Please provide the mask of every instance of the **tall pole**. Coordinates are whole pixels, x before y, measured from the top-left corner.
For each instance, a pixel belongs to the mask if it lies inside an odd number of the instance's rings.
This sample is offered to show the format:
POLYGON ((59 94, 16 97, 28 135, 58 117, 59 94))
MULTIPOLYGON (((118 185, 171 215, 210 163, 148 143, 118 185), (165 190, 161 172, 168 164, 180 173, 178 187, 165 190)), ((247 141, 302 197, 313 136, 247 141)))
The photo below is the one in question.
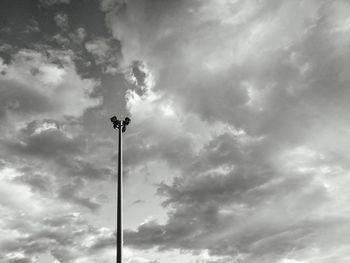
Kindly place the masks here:
POLYGON ((118 120, 116 116, 114 116, 110 119, 113 124, 113 128, 118 130, 118 167, 117 190, 117 228, 116 251, 116 263, 122 263, 123 236, 123 205, 122 207, 123 201, 123 170, 122 147, 122 134, 126 131, 126 127, 130 122, 130 118, 126 117, 124 121, 118 120))
POLYGON ((123 233, 122 228, 123 230, 123 219, 122 215, 123 209, 122 205, 123 199, 123 177, 122 156, 122 128, 123 127, 119 126, 118 131, 119 136, 118 153, 118 169, 117 190, 117 196, 118 194, 117 201, 117 246, 116 263, 122 263, 122 257, 123 237, 123 233))

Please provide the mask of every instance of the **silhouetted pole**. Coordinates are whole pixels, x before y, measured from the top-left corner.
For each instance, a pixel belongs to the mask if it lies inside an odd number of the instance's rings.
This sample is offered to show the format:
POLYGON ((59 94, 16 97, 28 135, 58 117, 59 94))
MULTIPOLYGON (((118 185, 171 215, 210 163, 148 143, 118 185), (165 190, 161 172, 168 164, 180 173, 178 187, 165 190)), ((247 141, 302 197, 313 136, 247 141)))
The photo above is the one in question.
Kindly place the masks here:
POLYGON ((118 167, 117 190, 117 229, 116 252, 116 263, 122 263, 122 259, 123 237, 123 209, 122 205, 123 201, 123 171, 122 148, 122 133, 126 132, 126 127, 130 122, 130 118, 126 117, 124 121, 118 120, 116 116, 113 116, 110 120, 112 121, 114 129, 118 129, 118 167))
POLYGON ((117 240, 117 249, 116 262, 118 263, 122 263, 122 257, 123 237, 123 230, 122 232, 123 222, 122 212, 123 193, 122 162, 122 133, 121 128, 118 128, 119 139, 118 142, 118 168, 117 189, 117 240))

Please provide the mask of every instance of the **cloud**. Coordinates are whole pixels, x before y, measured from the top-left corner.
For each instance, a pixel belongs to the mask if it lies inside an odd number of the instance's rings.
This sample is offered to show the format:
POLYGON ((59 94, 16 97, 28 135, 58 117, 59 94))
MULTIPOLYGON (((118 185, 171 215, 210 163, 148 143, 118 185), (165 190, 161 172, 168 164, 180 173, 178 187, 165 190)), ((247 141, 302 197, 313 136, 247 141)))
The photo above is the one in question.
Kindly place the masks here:
POLYGON ((119 42, 114 39, 100 38, 96 38, 86 42, 85 45, 86 50, 92 54, 94 58, 97 65, 103 65, 103 70, 105 73, 109 73, 113 75, 120 71, 119 67, 120 53, 120 46, 119 42))
POLYGON ((100 164, 95 165, 86 160, 92 157, 86 150, 86 143, 81 134, 80 128, 74 130, 74 126, 80 126, 67 122, 61 122, 47 119, 40 121, 36 120, 28 123, 23 128, 18 131, 13 133, 11 137, 2 140, 3 149, 8 156, 1 153, 5 161, 5 167, 15 167, 20 173, 13 177, 15 182, 25 187, 29 187, 30 193, 34 193, 40 195, 45 198, 55 198, 59 202, 63 202, 64 206, 70 207, 75 209, 86 208, 92 211, 96 211, 100 206, 96 193, 87 193, 86 189, 90 187, 90 181, 96 181, 96 179, 108 180, 112 169, 104 167, 100 164))
POLYGON ((97 230, 97 233, 85 239, 84 244, 84 246, 87 246, 91 251, 104 249, 107 248, 114 248, 116 243, 115 235, 108 229, 107 229, 102 228, 97 230))
POLYGON ((82 139, 78 137, 74 137, 68 133, 64 132, 61 128, 58 127, 58 123, 52 120, 46 120, 44 121, 33 121, 27 124, 27 126, 20 131, 17 142, 9 142, 8 147, 14 151, 33 156, 40 156, 45 158, 50 157, 55 157, 68 154, 72 154, 76 153, 81 152, 83 147, 84 143, 82 139))
POLYGON ((52 187, 50 180, 45 176, 40 174, 30 173, 26 173, 26 175, 24 176, 17 177, 16 180, 30 186, 32 191, 34 192, 38 192, 45 193, 49 192, 51 187, 52 187))
POLYGON ((2 216, 1 223, 3 227, 0 243, 2 251, 0 259, 10 262, 35 262, 36 257, 45 253, 51 253, 56 260, 61 261, 73 261, 83 257, 89 253, 93 258, 99 250, 108 249, 109 246, 107 241, 112 242, 113 232, 106 228, 96 228, 90 225, 80 213, 68 213, 69 209, 65 208, 64 203, 57 202, 57 199, 44 199, 37 193, 28 191, 28 188, 19 185, 12 181, 7 181, 7 188, 11 189, 12 193, 8 192, 2 195, 2 200, 6 203, 5 198, 12 201, 2 208, 0 212, 2 216), (50 209, 41 209, 46 205, 50 205, 50 209), (25 198, 26 201, 20 202, 20 198, 25 198), (20 207, 21 203, 23 208, 28 207, 25 210, 20 207), (17 190, 22 193, 18 194, 17 190), (18 202, 18 205, 13 205, 18 202))
POLYGON ((20 50, 12 59, 11 64, 5 64, 2 60, 0 68, 5 73, 0 76, 2 105, 0 111, 2 116, 14 118, 20 120, 24 118, 61 118, 65 116, 80 116, 88 108, 96 106, 100 103, 99 99, 91 97, 91 94, 98 83, 92 79, 82 79, 77 73, 69 52, 49 51, 45 54, 31 50, 20 50))
POLYGON ((100 2, 100 6, 101 10, 106 11, 108 11, 114 8, 122 5, 123 3, 123 1, 115 0, 101 0, 100 2))
POLYGON ((272 2, 266 3, 254 1, 239 2, 221 1, 213 3, 209 1, 152 1, 142 2, 133 0, 122 3, 104 2, 103 7, 107 14, 107 23, 115 36, 122 44, 122 67, 132 69, 125 75, 132 85, 127 93, 127 106, 132 116, 133 124, 140 132, 135 140, 138 144, 128 143, 125 158, 133 166, 156 158, 166 160, 174 171, 179 171, 181 175, 175 177, 172 183, 159 183, 158 191, 165 199, 164 205, 168 210, 168 221, 163 224, 152 221, 142 224, 135 230, 126 230, 125 237, 127 245, 142 249, 157 247, 161 250, 181 249, 195 251, 208 249, 210 255, 219 255, 240 258, 242 262, 321 261, 320 256, 331 258, 336 247, 348 246, 346 239, 336 240, 327 238, 344 230, 347 212, 342 208, 350 198, 342 186, 346 180, 348 152, 346 140, 348 127, 348 78, 345 71, 349 59, 346 16, 350 13, 350 6, 344 1, 328 4, 322 1, 272 2), (148 77, 152 80, 148 86, 144 83, 148 77))
POLYGON ((73 135, 75 132, 70 123, 64 122, 64 123, 52 120, 44 120, 42 121, 34 121, 29 123, 11 138, 3 142, 7 153, 12 154, 4 159, 8 162, 4 165, 17 167, 21 171, 20 175, 15 177, 15 181, 25 186, 29 186, 32 192, 39 194, 48 198, 55 198, 66 205, 77 208, 86 208, 92 211, 96 211, 101 205, 97 199, 98 194, 94 193, 87 193, 87 188, 91 187, 90 182, 98 180, 109 180, 111 175, 111 168, 103 167, 103 164, 95 164, 90 160, 91 156, 86 148, 86 143, 81 134, 77 136, 73 135))
POLYGON ((146 201, 142 200, 138 199, 139 200, 136 200, 130 204, 133 205, 131 206, 141 204, 145 202, 146 201))
POLYGON ((59 194, 59 198, 60 198, 69 202, 70 203, 74 203, 81 206, 85 207, 93 211, 99 208, 101 206, 92 198, 83 197, 81 193, 80 189, 83 189, 84 183, 85 182, 81 179, 77 179, 71 184, 65 184, 60 187, 59 194))
MULTIPOLYGON (((0 62, 0 128, 1 134, 0 161, 0 261, 17 262, 53 261, 81 263, 106 262, 115 259, 113 209, 115 162, 115 132, 111 129, 108 117, 115 114, 131 116, 132 122, 124 136, 126 204, 139 199, 146 202, 126 207, 125 262, 259 262, 263 263, 318 262, 343 262, 349 257, 349 194, 348 99, 349 23, 350 5, 345 1, 225 1, 125 1, 105 0, 98 2, 106 15, 107 31, 89 20, 103 21, 101 13, 75 11, 76 3, 63 0, 39 1, 51 15, 47 18, 51 26, 62 29, 53 38, 48 35, 44 17, 34 17, 25 29, 34 33, 27 36, 29 49, 21 49, 23 39, 18 39, 16 48, 2 43, 0 49, 5 58, 0 62), (49 47, 57 44, 67 50, 59 51, 49 47)), ((14 29, 6 26, 5 31, 14 29)))
POLYGON ((25 33, 27 34, 36 33, 40 32, 39 24, 38 23, 35 19, 31 19, 31 21, 30 19, 27 26, 26 24, 25 33))
POLYGON ((70 2, 70 0, 39 0, 40 3, 47 6, 52 6, 58 4, 69 4, 70 2))
MULTIPOLYGON (((167 90, 167 95, 175 99, 176 103, 198 114, 203 118, 211 120, 221 120, 242 126, 246 129, 250 128, 250 122, 254 122, 258 119, 264 119, 260 123, 264 123, 265 112, 260 112, 258 103, 249 106, 250 96, 246 86, 258 82, 256 100, 270 89, 269 85, 276 85, 276 90, 283 90, 283 85, 290 78, 298 77, 295 69, 288 60, 297 44, 296 40, 303 27, 302 23, 295 24, 291 30, 282 31, 282 26, 291 27, 285 16, 288 11, 299 8, 293 4, 285 4, 280 7, 276 4, 264 5, 251 2, 244 4, 230 4, 224 1, 217 5, 211 5, 205 2, 192 4, 188 6, 181 1, 165 1, 162 5, 148 2, 144 3, 129 1, 124 8, 115 9, 109 13, 108 19, 115 36, 124 43, 122 51, 124 63, 128 64, 137 59, 147 63, 157 80, 155 89, 167 90), (220 12, 231 7, 234 17, 231 22, 227 10, 221 18, 220 12), (168 10, 173 10, 176 15, 169 16, 173 19, 166 20, 168 10), (285 39, 291 43, 287 47, 277 39, 285 39), (255 50, 263 49, 261 55, 256 56, 255 50), (150 16, 155 18, 150 21, 146 20, 150 16), (245 122, 248 118, 252 119, 249 123, 245 122), (271 12, 264 12, 271 7, 271 12), (270 17, 276 18, 269 22, 270 17), (265 62, 265 57, 271 60, 265 62), (133 20, 133 16, 138 18, 133 20)), ((317 7, 315 2, 311 2, 300 15, 300 19, 311 25, 317 22, 317 7)), ((276 105, 272 102, 265 105, 276 105)), ((299 66, 307 67, 307 63, 299 66)))
POLYGON ((68 29, 69 25, 69 22, 68 15, 64 13, 59 13, 54 16, 54 20, 56 24, 60 29, 64 31, 68 29))

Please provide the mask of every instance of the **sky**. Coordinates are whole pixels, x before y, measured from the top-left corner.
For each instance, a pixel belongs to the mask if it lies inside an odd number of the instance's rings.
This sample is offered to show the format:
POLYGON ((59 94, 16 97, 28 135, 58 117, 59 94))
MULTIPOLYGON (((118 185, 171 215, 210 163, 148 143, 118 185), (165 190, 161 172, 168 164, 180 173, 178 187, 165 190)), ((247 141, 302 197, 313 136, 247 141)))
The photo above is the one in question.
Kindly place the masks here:
POLYGON ((110 119, 114 114, 121 119, 128 116, 131 122, 124 136, 124 263, 343 263, 350 261, 350 165, 350 74, 350 2, 345 0, 269 0, 31 0, 1 0, 0 5, 0 263, 115 263, 117 144, 117 131, 113 130, 110 119))

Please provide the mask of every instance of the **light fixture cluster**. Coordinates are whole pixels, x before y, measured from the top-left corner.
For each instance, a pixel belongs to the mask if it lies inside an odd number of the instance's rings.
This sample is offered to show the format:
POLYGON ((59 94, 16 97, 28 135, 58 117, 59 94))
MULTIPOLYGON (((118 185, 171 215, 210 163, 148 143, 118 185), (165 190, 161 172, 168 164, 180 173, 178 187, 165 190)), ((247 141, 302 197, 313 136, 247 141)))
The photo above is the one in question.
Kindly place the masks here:
POLYGON ((122 132, 125 132, 126 130, 126 126, 129 125, 129 124, 131 120, 129 117, 127 117, 123 120, 117 120, 119 119, 115 116, 111 117, 110 119, 113 124, 113 128, 116 129, 122 129, 122 132))

